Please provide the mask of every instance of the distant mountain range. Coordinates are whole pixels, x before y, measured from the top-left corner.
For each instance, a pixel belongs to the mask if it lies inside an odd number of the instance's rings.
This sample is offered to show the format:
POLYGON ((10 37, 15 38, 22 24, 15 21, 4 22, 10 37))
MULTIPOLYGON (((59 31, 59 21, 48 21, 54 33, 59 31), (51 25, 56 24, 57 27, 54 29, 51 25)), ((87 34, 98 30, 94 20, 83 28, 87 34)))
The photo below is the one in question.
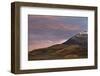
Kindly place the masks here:
POLYGON ((79 33, 73 36, 69 39, 63 43, 62 44, 58 44, 45 48, 33 50, 28 53, 28 59, 31 60, 44 60, 59 59, 70 59, 83 58, 87 58, 88 54, 87 55, 88 49, 87 51, 88 47, 88 36, 87 32, 83 32, 79 33))

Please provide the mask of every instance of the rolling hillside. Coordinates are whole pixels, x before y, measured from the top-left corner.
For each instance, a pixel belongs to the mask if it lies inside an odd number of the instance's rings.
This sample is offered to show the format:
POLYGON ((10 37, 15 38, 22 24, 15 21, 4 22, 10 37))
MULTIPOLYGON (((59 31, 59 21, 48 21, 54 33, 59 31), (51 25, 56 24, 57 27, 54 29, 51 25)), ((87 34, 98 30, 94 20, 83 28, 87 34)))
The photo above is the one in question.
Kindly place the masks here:
POLYGON ((68 59, 83 58, 87 58, 87 50, 88 52, 87 47, 88 49, 87 44, 88 44, 87 41, 88 37, 87 33, 83 33, 85 32, 81 33, 75 35, 68 40, 61 44, 57 44, 50 47, 39 49, 33 50, 28 53, 28 59, 31 60, 44 60, 59 59, 68 59))

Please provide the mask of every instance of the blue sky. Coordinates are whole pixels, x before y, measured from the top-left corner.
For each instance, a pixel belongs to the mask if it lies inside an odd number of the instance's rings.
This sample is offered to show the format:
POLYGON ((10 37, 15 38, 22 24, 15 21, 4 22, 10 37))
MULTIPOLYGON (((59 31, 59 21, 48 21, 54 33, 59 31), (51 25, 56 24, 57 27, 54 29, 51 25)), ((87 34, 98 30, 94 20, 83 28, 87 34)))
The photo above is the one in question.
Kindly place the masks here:
POLYGON ((88 18, 86 17, 79 17, 63 16, 56 16, 40 15, 28 15, 28 41, 29 51, 40 48, 50 47, 49 46, 61 43, 65 41, 72 36, 80 32, 87 31, 88 27, 87 29, 88 23, 88 18))

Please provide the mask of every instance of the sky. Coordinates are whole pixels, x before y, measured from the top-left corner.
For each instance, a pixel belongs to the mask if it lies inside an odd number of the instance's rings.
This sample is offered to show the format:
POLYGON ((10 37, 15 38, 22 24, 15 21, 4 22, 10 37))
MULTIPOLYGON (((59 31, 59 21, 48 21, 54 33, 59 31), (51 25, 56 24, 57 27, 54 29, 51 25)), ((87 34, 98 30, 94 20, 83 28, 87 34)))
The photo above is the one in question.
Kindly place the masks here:
POLYGON ((88 18, 86 17, 78 17, 72 16, 74 17, 70 16, 58 16, 42 15, 28 15, 28 50, 30 51, 41 48, 45 48, 56 44, 60 44, 66 41, 71 37, 74 35, 79 33, 80 32, 87 31, 88 27, 87 29, 88 23, 88 18))

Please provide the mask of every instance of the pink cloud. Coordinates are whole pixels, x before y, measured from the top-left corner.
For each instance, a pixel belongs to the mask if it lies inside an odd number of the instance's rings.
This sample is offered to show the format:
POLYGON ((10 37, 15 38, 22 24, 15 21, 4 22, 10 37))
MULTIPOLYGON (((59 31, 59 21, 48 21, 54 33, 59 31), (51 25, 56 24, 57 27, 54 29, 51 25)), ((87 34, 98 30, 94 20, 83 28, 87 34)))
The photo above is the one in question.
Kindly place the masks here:
POLYGON ((72 24, 68 24, 64 22, 60 21, 59 20, 57 17, 53 16, 45 16, 45 15, 41 17, 41 15, 30 15, 28 16, 32 18, 33 16, 33 19, 40 19, 36 21, 38 22, 33 22, 33 24, 30 24, 29 29, 45 29, 58 30, 69 30, 67 31, 79 30, 80 29, 80 25, 72 24), (41 21, 43 18, 43 22, 41 21))
POLYGON ((36 25, 38 26, 34 25, 29 28, 34 29, 45 29, 58 30, 63 30, 70 31, 79 30, 80 28, 80 26, 78 25, 65 24, 58 23, 54 24, 50 23, 52 24, 43 24, 45 25, 40 24, 36 25))

